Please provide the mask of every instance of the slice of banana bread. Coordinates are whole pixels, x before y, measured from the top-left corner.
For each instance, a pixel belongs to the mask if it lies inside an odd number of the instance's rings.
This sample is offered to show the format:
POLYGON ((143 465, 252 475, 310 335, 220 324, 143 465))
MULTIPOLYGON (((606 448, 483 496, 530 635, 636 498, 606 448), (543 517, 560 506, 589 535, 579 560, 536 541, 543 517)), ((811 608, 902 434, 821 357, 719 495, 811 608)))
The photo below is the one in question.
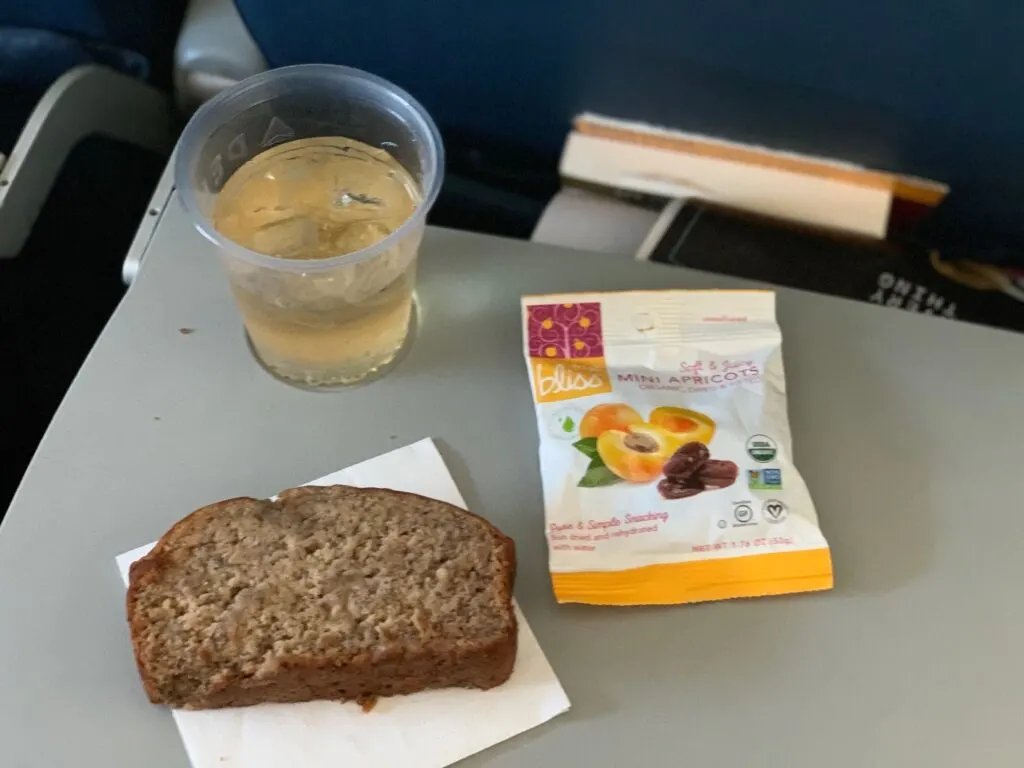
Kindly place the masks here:
POLYGON ((443 687, 491 688, 505 682, 513 671, 517 647, 517 624, 511 600, 515 571, 515 544, 482 518, 437 500, 388 490, 332 486, 295 488, 282 493, 276 501, 238 498, 201 508, 172 527, 149 554, 132 565, 126 610, 142 684, 152 702, 179 708, 200 709, 320 699, 357 700, 443 687))

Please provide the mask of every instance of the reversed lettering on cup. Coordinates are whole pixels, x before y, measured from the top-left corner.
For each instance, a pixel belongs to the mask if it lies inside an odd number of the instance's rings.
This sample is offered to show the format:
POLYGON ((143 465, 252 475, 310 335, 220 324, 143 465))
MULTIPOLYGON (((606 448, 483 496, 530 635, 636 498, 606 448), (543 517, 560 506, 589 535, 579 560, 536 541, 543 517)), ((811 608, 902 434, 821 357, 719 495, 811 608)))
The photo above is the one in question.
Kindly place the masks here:
POLYGON ((246 159, 248 155, 246 138, 244 134, 238 134, 230 142, 227 149, 228 158, 231 160, 239 160, 246 159))
POLYGON ((223 160, 221 155, 217 154, 211 162, 208 170, 209 184, 212 190, 216 190, 220 188, 224 180, 224 173, 223 160))
POLYGON ((287 124, 278 117, 273 117, 270 122, 261 142, 261 146, 266 148, 295 138, 295 131, 287 124))

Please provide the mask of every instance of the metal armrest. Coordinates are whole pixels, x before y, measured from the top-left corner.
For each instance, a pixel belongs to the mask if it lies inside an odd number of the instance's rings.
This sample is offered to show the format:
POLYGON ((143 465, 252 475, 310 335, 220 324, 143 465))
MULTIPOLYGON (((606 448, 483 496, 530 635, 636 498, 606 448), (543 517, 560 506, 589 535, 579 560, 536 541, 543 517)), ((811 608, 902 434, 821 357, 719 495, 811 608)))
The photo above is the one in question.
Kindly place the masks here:
POLYGON ((174 80, 179 109, 186 114, 190 114, 203 103, 228 87, 267 68, 267 61, 255 43, 237 9, 233 0, 190 0, 175 49, 174 64, 174 80))
POLYGON ((167 154, 173 146, 172 117, 168 101, 161 93, 146 84, 103 67, 88 65, 69 70, 50 87, 37 105, 21 133, 6 163, 0 167, 0 258, 15 256, 20 252, 66 158, 77 143, 88 135, 101 134, 167 154))

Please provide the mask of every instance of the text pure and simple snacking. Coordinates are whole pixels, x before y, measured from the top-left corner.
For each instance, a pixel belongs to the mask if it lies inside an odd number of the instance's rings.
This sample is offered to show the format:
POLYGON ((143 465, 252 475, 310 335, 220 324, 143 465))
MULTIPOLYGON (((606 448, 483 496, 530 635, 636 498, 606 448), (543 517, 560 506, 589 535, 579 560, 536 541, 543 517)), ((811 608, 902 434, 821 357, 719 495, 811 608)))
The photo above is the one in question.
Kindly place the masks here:
POLYGON ((677 603, 825 589, 832 587, 831 559, 808 491, 792 463, 779 330, 774 317, 774 293, 766 291, 660 291, 523 297, 524 345, 539 427, 541 466, 553 587, 558 601, 609 604, 677 603))

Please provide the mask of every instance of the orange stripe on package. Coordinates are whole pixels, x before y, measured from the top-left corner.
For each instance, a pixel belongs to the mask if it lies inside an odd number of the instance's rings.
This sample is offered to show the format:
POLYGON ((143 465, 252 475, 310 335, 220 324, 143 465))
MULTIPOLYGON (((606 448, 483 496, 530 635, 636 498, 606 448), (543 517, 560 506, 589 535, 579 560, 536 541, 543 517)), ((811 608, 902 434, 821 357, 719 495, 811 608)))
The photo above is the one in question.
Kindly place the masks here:
POLYGON ((768 291, 678 291, 527 296, 522 299, 525 352, 538 421, 546 530, 553 587, 558 601, 609 605, 670 604, 830 589, 833 584, 831 559, 809 492, 793 464, 779 328, 775 319, 775 293, 768 291))

